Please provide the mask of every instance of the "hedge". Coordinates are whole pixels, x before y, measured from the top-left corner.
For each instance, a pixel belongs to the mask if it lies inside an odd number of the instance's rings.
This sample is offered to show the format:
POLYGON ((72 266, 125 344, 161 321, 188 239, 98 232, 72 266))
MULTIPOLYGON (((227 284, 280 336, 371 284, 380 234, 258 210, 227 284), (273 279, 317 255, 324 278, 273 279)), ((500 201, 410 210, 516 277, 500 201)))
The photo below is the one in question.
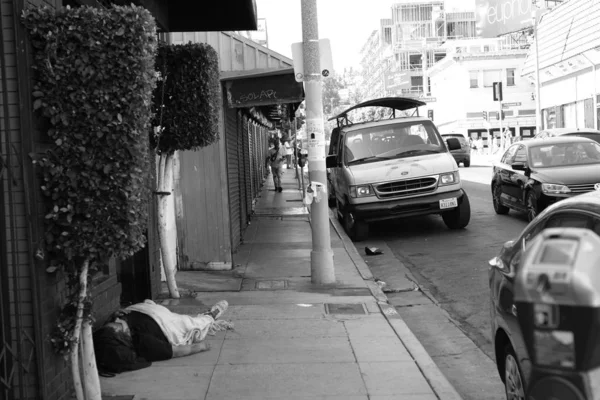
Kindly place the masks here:
POLYGON ((155 66, 159 75, 154 97, 153 107, 154 115, 153 126, 158 127, 151 136, 151 144, 158 154, 169 154, 179 150, 196 150, 218 141, 218 116, 221 98, 220 91, 218 54, 210 45, 202 43, 190 43, 182 45, 172 45, 160 43, 155 66))
MULTIPOLYGON (((152 96, 156 83, 155 60, 157 42, 155 21, 148 10, 133 5, 125 7, 116 6, 106 9, 86 7, 56 10, 45 6, 28 8, 23 14, 23 22, 28 29, 33 50, 34 85, 33 108, 51 123, 47 134, 53 143, 51 149, 40 155, 32 155, 39 166, 43 181, 41 188, 47 202, 45 241, 51 268, 65 268, 74 276, 83 259, 89 259, 91 268, 104 265, 110 257, 126 258, 144 247, 148 213, 149 185, 148 133, 150 129, 152 96)), ((58 326, 67 329, 71 324, 73 299, 65 306, 58 326)), ((67 343, 54 343, 58 352, 66 351, 67 343)))

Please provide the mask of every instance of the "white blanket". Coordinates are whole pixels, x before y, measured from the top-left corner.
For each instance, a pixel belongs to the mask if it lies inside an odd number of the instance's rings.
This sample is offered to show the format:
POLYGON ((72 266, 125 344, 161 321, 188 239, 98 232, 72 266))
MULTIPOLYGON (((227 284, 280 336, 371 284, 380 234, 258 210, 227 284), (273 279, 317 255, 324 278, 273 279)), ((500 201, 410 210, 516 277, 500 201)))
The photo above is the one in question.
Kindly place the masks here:
POLYGON ((175 346, 184 345, 200 342, 205 338, 215 321, 211 315, 199 314, 195 317, 187 315, 176 314, 172 312, 164 306, 156 304, 154 301, 147 299, 142 303, 134 304, 125 309, 143 313, 153 318, 158 324, 166 337, 171 344, 175 346))

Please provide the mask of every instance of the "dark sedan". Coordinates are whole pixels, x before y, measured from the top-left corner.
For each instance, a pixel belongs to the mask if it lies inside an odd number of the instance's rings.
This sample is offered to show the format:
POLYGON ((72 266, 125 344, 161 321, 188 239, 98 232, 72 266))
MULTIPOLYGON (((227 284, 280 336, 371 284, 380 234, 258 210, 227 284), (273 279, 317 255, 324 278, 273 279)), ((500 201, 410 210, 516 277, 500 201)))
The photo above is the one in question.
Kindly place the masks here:
POLYGON ((537 214, 551 204, 563 199, 591 191, 600 186, 600 144, 590 139, 578 137, 556 137, 558 138, 538 139, 515 143, 507 149, 500 161, 494 164, 491 187, 494 210, 499 214, 506 214, 510 209, 527 212, 529 221, 533 220, 537 214))
POLYGON ((517 318, 517 312, 514 302, 514 280, 520 266, 522 252, 527 249, 527 245, 541 232, 545 229, 566 227, 587 228, 600 235, 600 191, 595 191, 555 203, 539 214, 524 230, 519 237, 504 244, 498 256, 489 261, 490 310, 492 339, 494 344, 496 362, 500 376, 505 385, 507 399, 525 399, 525 390, 531 370, 531 364, 517 318))
POLYGON ((600 143, 600 130, 593 129, 589 128, 551 128, 542 131, 534 136, 534 139, 543 139, 566 136, 586 137, 600 143))

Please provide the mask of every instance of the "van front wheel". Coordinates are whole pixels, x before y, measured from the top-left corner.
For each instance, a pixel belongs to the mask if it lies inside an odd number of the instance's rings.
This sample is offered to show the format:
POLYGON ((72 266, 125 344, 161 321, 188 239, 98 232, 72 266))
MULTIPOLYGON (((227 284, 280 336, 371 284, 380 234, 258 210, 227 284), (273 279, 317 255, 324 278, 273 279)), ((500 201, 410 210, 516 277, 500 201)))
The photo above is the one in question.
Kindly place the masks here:
POLYGON ((352 241, 362 241, 368 239, 369 229, 369 225, 364 221, 355 218, 351 213, 344 209, 343 212, 343 223, 344 229, 352 241))
POLYGON ((442 217, 444 222, 448 228, 453 229, 462 229, 466 227, 469 223, 471 214, 470 203, 466 191, 463 194, 462 200, 459 206, 450 211, 444 212, 442 213, 442 217))

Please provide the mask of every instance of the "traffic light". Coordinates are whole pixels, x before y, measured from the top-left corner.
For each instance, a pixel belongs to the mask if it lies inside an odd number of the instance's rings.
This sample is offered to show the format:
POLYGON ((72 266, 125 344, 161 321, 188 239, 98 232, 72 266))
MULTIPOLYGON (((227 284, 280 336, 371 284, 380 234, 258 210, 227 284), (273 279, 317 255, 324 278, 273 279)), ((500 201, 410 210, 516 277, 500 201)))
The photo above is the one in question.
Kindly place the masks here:
POLYGON ((432 120, 433 122, 434 116, 434 110, 430 109, 428 111, 428 118, 432 120))
POLYGON ((493 85, 493 100, 496 101, 501 101, 503 100, 502 89, 502 82, 494 82, 493 85))
POLYGON ((485 121, 486 119, 487 121, 488 117, 487 111, 482 111, 482 117, 485 121))

